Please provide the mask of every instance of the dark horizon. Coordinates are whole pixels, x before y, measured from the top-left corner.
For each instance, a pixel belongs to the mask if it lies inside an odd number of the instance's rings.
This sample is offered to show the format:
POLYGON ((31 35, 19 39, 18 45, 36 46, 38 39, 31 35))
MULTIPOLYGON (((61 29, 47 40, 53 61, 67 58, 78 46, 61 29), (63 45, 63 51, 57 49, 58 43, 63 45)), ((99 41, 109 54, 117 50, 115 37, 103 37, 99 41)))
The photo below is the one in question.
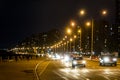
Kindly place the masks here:
POLYGON ((54 28, 56 28, 60 29, 61 27, 63 28, 69 23, 71 19, 73 19, 79 15, 77 14, 80 9, 85 8, 89 14, 88 16, 93 16, 97 17, 97 10, 100 10, 104 8, 107 9, 109 14, 108 13, 107 19, 113 24, 114 24, 115 14, 115 1, 113 0, 108 0, 110 1, 104 0, 97 1, 91 0, 90 2, 87 0, 82 1, 78 0, 66 0, 62 1, 50 0, 43 0, 45 1, 37 0, 34 1, 30 0, 11 0, 13 1, 5 0, 7 1, 2 0, 1 3, 1 9, 0 18, 1 16, 0 23, 1 21, 0 26, 1 24, 0 34, 2 38, 0 40, 0 48, 7 48, 11 46, 16 44, 18 41, 22 40, 26 37, 36 33, 46 32, 54 28))

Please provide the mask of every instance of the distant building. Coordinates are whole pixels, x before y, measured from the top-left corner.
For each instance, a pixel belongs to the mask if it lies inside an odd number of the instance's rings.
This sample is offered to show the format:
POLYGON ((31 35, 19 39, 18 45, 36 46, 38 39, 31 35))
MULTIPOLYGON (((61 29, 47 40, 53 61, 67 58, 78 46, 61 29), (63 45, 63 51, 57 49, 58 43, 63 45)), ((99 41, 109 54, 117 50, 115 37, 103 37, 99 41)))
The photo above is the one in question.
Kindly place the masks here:
POLYGON ((116 23, 119 24, 120 24, 120 0, 116 0, 116 23))
POLYGON ((118 43, 118 50, 120 54, 120 0, 116 0, 116 15, 115 22, 117 29, 114 31, 118 33, 115 34, 117 35, 118 43))

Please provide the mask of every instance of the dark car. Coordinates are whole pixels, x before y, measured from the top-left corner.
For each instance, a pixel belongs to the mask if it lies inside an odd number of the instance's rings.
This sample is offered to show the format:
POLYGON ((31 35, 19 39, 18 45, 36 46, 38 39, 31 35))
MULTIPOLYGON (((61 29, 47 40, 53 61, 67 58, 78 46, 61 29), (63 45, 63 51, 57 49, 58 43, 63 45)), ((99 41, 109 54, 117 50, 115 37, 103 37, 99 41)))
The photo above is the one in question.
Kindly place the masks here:
POLYGON ((100 55, 99 62, 100 66, 103 65, 103 66, 107 64, 110 64, 112 66, 114 63, 114 66, 117 66, 117 57, 116 57, 112 55, 102 55, 101 57, 100 55))
POLYGON ((82 58, 84 57, 73 57, 72 62, 72 67, 75 68, 73 67, 83 65, 84 68, 86 64, 86 61, 82 58))

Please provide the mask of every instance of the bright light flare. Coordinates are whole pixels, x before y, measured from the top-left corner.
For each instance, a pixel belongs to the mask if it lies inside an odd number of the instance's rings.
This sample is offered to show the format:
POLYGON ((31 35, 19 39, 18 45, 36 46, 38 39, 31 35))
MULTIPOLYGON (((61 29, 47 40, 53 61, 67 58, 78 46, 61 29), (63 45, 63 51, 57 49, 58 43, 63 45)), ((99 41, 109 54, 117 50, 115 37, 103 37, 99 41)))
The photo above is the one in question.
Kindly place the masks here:
POLYGON ((81 33, 81 29, 80 30, 79 28, 78 33, 81 33))
POLYGON ((107 58, 106 56, 104 59, 105 62, 108 62, 109 60, 108 56, 107 58))
POLYGON ((117 58, 113 58, 113 61, 117 61, 117 58))
POLYGON ((90 22, 86 22, 86 25, 89 26, 92 24, 90 22))
POLYGON ((69 62, 65 62, 65 66, 68 67, 70 66, 69 62))
POLYGON ((75 22, 71 22, 71 26, 74 27, 75 26, 75 22))
POLYGON ((53 57, 51 56, 53 55, 49 55, 49 58, 53 57))
POLYGON ((69 56, 65 56, 64 61, 69 61, 69 56))
POLYGON ((67 30, 68 35, 69 34, 71 34, 71 29, 69 27, 67 30))
POLYGON ((80 13, 80 15, 84 15, 85 14, 85 10, 81 10, 80 13))
POLYGON ((83 64, 86 64, 86 61, 82 61, 83 64))
POLYGON ((106 15, 107 13, 106 9, 105 11, 104 9, 102 12, 103 15, 106 15))

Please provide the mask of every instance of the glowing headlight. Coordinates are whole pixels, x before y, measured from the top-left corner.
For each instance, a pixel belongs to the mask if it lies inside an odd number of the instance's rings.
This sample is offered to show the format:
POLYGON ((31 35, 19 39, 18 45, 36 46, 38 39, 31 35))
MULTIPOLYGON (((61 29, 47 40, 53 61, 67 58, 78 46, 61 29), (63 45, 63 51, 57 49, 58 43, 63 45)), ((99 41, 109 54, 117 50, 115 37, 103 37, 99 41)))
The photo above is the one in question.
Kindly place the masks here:
POLYGON ((73 64, 77 64, 77 61, 73 61, 73 64))
POLYGON ((102 58, 100 61, 101 62, 103 62, 102 58))
POLYGON ((59 58, 63 59, 65 57, 62 56, 59 58))
POLYGON ((113 61, 117 61, 117 59, 115 58, 113 58, 113 61))
POLYGON ((65 61, 68 61, 69 59, 69 57, 67 56, 65 56, 65 61))
POLYGON ((82 61, 83 64, 87 63, 85 62, 87 61, 82 61))
POLYGON ((50 58, 53 56, 49 55, 50 58))
POLYGON ((55 56, 57 57, 55 58, 60 59, 60 56, 58 55, 55 56))
POLYGON ((99 60, 102 60, 100 57, 99 60))
POLYGON ((107 58, 106 56, 104 59, 105 62, 108 62, 109 60, 108 56, 107 58))

